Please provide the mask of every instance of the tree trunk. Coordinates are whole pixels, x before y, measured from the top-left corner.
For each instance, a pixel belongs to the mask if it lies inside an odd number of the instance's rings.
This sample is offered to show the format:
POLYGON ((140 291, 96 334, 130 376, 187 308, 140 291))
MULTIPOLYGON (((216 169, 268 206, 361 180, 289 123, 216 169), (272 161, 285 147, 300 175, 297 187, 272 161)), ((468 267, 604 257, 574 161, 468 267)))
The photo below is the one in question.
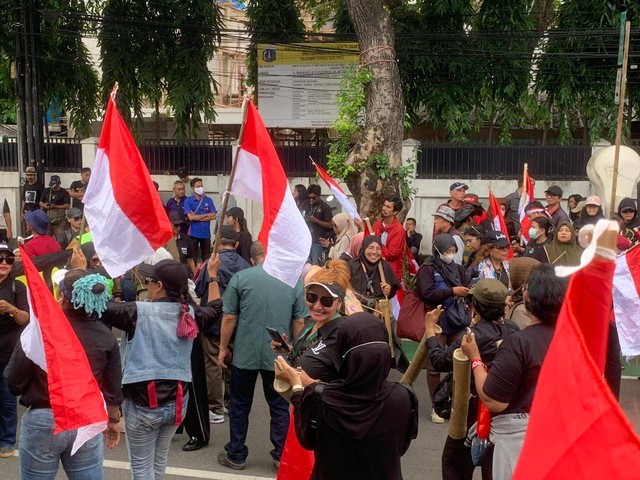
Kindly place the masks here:
MULTIPOLYGON (((402 195, 398 177, 393 173, 384 179, 372 168, 365 165, 372 155, 383 154, 387 156, 390 170, 402 166, 402 151, 404 106, 399 71, 396 59, 394 31, 392 19, 382 0, 346 0, 347 8, 355 30, 359 45, 361 68, 367 68, 371 74, 372 79, 366 90, 365 124, 361 136, 348 154, 346 163, 355 167, 355 173, 348 176, 345 180, 355 199, 361 214, 373 218, 378 217, 386 195, 392 194, 402 195)), ((409 207, 410 198, 403 198, 405 205, 401 217, 402 219, 409 207)))

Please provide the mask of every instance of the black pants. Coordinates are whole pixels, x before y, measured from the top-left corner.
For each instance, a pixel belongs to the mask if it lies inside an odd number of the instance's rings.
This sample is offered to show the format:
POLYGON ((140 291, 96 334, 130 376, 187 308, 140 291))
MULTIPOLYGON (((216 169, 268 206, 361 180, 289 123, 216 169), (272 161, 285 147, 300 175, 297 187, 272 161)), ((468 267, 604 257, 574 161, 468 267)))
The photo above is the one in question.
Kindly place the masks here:
POLYGON ((200 247, 201 259, 202 262, 208 260, 211 254, 211 238, 199 238, 191 237, 195 257, 193 262, 197 263, 198 257, 198 247, 200 247))
POLYGON ((189 397, 186 415, 183 424, 185 430, 190 437, 194 437, 201 443, 208 444, 210 437, 210 430, 207 387, 203 351, 200 337, 195 337, 193 344, 191 358, 192 381, 189 385, 189 397))

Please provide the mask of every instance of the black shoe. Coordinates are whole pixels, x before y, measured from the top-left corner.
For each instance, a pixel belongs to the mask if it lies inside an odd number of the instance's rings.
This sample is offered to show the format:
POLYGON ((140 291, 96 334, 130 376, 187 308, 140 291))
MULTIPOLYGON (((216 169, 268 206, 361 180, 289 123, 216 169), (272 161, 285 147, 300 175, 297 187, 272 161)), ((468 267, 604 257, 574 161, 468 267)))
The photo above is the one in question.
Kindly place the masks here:
POLYGON ((229 459, 227 454, 224 450, 218 453, 218 461, 221 465, 237 470, 242 470, 246 468, 246 461, 240 462, 235 462, 229 459))
POLYGON ((195 437, 191 437, 189 441, 182 447, 182 450, 186 452, 194 451, 198 450, 202 448, 206 445, 206 442, 203 442, 199 440, 195 437))

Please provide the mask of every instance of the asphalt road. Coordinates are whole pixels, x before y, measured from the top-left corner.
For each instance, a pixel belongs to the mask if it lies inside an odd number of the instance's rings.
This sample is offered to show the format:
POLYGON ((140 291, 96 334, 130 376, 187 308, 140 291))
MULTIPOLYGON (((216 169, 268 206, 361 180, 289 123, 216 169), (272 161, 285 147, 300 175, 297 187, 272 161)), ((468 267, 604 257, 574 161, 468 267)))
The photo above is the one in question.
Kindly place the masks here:
MULTIPOLYGON (((181 450, 182 445, 188 440, 185 434, 175 436, 171 446, 167 474, 164 478, 168 480, 187 479, 203 479, 224 480, 275 479, 276 472, 268 452, 272 448, 268 438, 268 428, 269 418, 267 406, 262 395, 262 388, 256 388, 256 396, 250 420, 250 430, 248 440, 249 455, 246 469, 238 472, 221 466, 217 463, 217 454, 228 440, 228 422, 211 426, 211 440, 209 445, 198 451, 187 453, 181 450)), ((420 430, 419 435, 403 458, 403 475, 405 480, 441 479, 440 468, 440 457, 447 430, 447 424, 437 426, 429 421, 430 404, 427 398, 425 377, 423 373, 416 384, 416 389, 421 400, 420 415, 420 430)), ((120 446, 116 449, 107 451, 105 463, 105 480, 124 480, 130 478, 125 441, 127 436, 123 436, 120 446)), ((622 382, 621 403, 636 431, 640 431, 640 380, 628 379, 622 382)), ((0 479, 18 479, 18 456, 8 459, 0 459, 0 479)), ((67 479, 61 469, 56 479, 67 479)), ((392 376, 396 381, 400 377, 394 372, 392 376)), ((479 471, 475 477, 479 478, 479 471)))

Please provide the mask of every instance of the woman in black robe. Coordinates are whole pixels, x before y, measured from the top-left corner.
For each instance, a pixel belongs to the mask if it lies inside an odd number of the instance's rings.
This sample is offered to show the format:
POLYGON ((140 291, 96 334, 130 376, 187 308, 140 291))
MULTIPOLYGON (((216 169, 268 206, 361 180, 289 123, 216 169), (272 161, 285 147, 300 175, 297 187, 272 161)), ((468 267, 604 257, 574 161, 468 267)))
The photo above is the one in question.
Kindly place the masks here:
POLYGON ((358 313, 351 316, 342 325, 338 335, 336 349, 343 360, 336 380, 325 384, 299 374, 280 357, 277 361, 285 370, 276 372, 276 377, 293 385, 292 403, 294 407, 294 423, 297 437, 303 447, 314 451, 315 462, 311 480, 349 480, 359 478, 371 480, 402 480, 400 457, 408 450, 410 442, 417 436, 418 418, 417 399, 410 387, 387 381, 391 360, 386 330, 377 318, 367 313, 358 313))
POLYGON ((371 301, 386 298, 392 298, 401 287, 400 283, 388 262, 382 258, 382 240, 377 236, 371 235, 365 237, 358 257, 350 261, 349 264, 351 275, 351 285, 354 291, 359 295, 371 301), (381 274, 381 270, 384 275, 384 282, 381 274))

